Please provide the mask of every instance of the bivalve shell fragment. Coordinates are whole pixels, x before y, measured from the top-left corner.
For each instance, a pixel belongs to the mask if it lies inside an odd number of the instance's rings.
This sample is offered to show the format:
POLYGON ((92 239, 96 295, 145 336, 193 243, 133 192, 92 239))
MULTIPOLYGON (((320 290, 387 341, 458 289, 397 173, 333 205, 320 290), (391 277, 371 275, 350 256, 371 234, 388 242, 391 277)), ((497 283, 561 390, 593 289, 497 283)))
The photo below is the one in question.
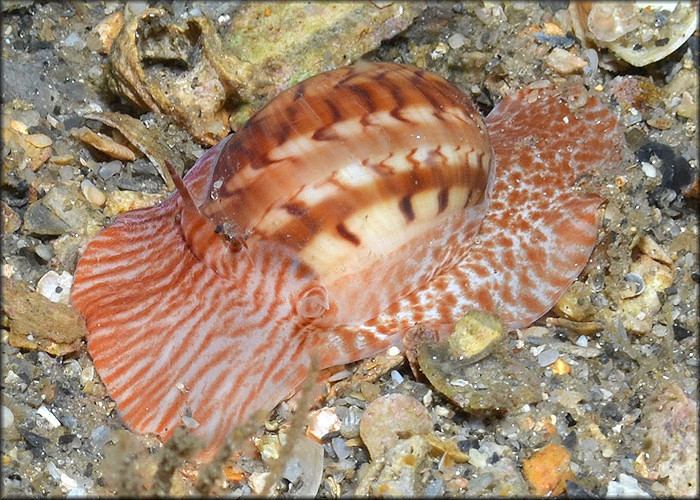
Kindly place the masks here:
POLYGON ((694 1, 650 2, 643 1, 627 2, 606 2, 572 1, 569 5, 569 11, 576 36, 586 44, 608 49, 621 59, 635 66, 641 67, 660 60, 677 50, 696 31, 698 2, 694 1))

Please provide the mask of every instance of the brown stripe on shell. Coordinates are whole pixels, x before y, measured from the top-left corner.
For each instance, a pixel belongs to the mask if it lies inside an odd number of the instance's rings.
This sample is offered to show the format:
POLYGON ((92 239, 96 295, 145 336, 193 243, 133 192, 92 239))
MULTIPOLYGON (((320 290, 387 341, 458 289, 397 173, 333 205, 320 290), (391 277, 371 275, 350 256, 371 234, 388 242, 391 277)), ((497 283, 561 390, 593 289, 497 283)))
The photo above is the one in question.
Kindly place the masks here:
POLYGON ((442 213, 446 209, 448 205, 449 199, 449 188, 445 187, 439 191, 438 196, 438 214, 442 213))
POLYGON ((286 203, 283 207, 289 214, 298 217, 304 217, 308 212, 308 208, 303 205, 299 203, 286 203))
MULTIPOLYGON (((430 169, 424 168, 415 170, 398 172, 394 174, 376 179, 371 185, 338 189, 336 194, 313 206, 308 206, 303 218, 291 219, 276 229, 273 234, 257 234, 258 238, 270 238, 290 245, 296 248, 302 248, 315 236, 316 232, 333 231, 338 221, 344 221, 353 214, 369 207, 381 199, 387 200, 398 197, 402 192, 407 201, 402 201, 405 207, 399 207, 408 221, 413 220, 415 216, 410 200, 411 195, 426 190, 461 185, 459 173, 454 168, 447 172, 440 172, 443 176, 437 176, 434 168, 430 169), (306 219, 316 220, 315 232, 306 219)), ((470 175, 470 180, 482 182, 478 184, 471 183, 468 187, 473 191, 484 192, 486 179, 481 175, 470 175)), ((468 198, 465 207, 473 204, 468 198)))
POLYGON ((354 245, 359 246, 361 242, 357 235, 352 232, 342 223, 337 224, 336 229, 339 235, 354 245))
POLYGON ((412 206, 411 199, 411 195, 406 195, 401 198, 399 203, 399 207, 402 213, 408 222, 412 222, 415 218, 415 214, 412 206))

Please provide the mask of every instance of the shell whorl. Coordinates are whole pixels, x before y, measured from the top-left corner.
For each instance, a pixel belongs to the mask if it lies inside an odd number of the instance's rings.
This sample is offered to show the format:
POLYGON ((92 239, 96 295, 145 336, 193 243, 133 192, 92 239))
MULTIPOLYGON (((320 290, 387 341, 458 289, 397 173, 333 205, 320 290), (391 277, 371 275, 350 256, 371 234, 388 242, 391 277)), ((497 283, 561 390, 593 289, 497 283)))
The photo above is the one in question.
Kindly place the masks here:
POLYGON ((488 206, 488 190, 492 176, 492 153, 482 118, 466 96, 442 78, 415 68, 391 64, 364 63, 321 74, 285 91, 260 111, 223 147, 211 179, 209 195, 200 208, 211 220, 232 225, 244 236, 250 253, 272 246, 292 251, 329 293, 336 322, 345 318, 370 317, 460 259, 488 206), (367 292, 376 283, 376 292, 367 292))

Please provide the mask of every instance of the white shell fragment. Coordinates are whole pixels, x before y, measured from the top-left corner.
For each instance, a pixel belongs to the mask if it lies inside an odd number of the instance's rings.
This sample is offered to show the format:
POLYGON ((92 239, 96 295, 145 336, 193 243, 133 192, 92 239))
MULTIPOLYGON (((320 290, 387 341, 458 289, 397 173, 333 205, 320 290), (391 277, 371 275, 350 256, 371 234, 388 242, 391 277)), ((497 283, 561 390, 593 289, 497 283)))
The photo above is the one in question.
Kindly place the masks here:
POLYGON ((47 272, 37 283, 37 291, 52 302, 68 304, 73 280, 73 276, 69 273, 64 271, 59 274, 52 270, 47 272))
POLYGON ((61 422, 57 418, 45 405, 41 405, 37 411, 38 414, 46 420, 50 428, 57 428, 61 426, 61 422))
POLYGON ((307 435, 319 441, 323 440, 324 436, 332 432, 340 430, 341 422, 334 408, 324 408, 314 411, 309 414, 308 422, 307 435))
POLYGON ((693 34, 697 24, 698 0, 671 2, 628 2, 624 1, 610 2, 594 2, 572 1, 569 5, 569 11, 576 36, 586 44, 608 49, 621 59, 635 66, 644 66, 662 59, 677 49, 693 34))

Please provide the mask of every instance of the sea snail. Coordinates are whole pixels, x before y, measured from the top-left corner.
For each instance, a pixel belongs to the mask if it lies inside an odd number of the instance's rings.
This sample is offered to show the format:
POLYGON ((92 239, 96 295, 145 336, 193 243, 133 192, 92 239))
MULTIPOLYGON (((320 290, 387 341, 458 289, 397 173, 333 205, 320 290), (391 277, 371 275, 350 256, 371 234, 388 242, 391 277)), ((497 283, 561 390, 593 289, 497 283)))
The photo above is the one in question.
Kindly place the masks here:
POLYGON ((405 65, 363 62, 317 75, 279 94, 239 131, 208 151, 177 185, 179 190, 161 204, 121 215, 88 245, 78 264, 71 300, 87 321, 89 352, 125 423, 135 431, 156 433, 166 440, 186 416, 212 448, 223 442, 230 430, 257 410, 269 410, 295 390, 307 374, 311 353, 317 353, 321 368, 362 359, 400 342, 402 333, 421 323, 446 333, 469 308, 496 312, 510 329, 528 325, 548 311, 585 265, 597 239, 599 197, 576 190, 574 181, 594 167, 615 158, 620 140, 615 116, 593 97, 573 111, 555 90, 529 88, 504 98, 484 120, 464 92, 433 73, 405 65))

